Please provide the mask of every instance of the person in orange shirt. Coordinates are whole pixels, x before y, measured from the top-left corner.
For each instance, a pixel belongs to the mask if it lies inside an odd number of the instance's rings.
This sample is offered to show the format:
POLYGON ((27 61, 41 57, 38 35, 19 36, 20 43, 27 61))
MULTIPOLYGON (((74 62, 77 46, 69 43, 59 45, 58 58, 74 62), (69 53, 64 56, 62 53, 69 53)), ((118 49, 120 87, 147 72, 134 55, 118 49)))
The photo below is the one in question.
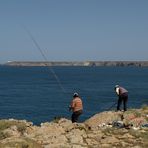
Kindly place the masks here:
POLYGON ((70 106, 69 107, 70 112, 72 110, 73 113, 71 117, 72 123, 73 123, 78 121, 78 117, 82 114, 83 108, 83 104, 81 98, 80 98, 78 93, 74 93, 72 101, 70 106))

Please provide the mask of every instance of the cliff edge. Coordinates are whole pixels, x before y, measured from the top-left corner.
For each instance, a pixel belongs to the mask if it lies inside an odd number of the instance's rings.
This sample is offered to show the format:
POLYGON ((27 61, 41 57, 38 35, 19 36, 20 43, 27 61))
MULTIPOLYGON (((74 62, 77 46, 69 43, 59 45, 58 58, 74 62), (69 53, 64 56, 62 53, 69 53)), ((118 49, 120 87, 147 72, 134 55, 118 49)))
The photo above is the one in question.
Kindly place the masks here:
POLYGON ((50 122, 43 123, 39 126, 33 125, 33 123, 22 120, 8 119, 10 120, 0 120, 0 148, 112 148, 110 147, 118 148, 118 147, 122 148, 126 147, 127 148, 144 148, 148 147, 148 106, 144 106, 143 108, 139 109, 131 109, 125 112, 121 112, 107 111, 99 113, 82 123, 73 123, 69 120, 64 118, 54 120, 50 122))

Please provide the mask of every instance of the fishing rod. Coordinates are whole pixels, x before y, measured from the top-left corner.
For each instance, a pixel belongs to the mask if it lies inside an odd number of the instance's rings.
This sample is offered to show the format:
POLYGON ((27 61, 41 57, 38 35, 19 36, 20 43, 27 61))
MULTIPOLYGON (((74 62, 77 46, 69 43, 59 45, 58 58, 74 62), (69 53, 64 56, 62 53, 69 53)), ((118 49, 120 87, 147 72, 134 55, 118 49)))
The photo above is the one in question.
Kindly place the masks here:
POLYGON ((23 28, 29 36, 34 44, 35 45, 42 56, 45 62, 45 66, 47 66, 50 71, 53 75, 58 84, 62 91, 62 92, 67 94, 67 93, 62 84, 59 78, 56 74, 52 67, 48 65, 48 61, 47 58, 44 53, 40 46, 37 42, 36 40, 30 31, 23 25, 22 28, 23 26, 23 28))
POLYGON ((113 108, 117 103, 118 102, 114 103, 106 110, 109 110, 113 108))

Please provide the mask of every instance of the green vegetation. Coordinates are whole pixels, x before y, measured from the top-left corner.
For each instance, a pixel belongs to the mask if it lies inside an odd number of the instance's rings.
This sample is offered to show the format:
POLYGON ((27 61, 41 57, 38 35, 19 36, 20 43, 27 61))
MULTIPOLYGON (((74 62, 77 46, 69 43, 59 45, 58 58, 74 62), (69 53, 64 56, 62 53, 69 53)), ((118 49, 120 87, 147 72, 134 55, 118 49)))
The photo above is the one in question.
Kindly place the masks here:
POLYGON ((15 125, 18 129, 19 132, 20 130, 20 132, 26 129, 26 124, 22 122, 12 121, 4 120, 0 120, 0 131, 2 131, 8 128, 10 128, 10 127, 15 125))
POLYGON ((10 135, 7 133, 2 132, 4 131, 0 131, 0 140, 2 140, 9 137, 10 135))
MULTIPOLYGON (((17 127, 17 131, 21 133, 22 134, 23 134, 27 127, 25 123, 17 121, 13 120, 15 121, 4 120, 0 120, 0 140, 2 140, 6 138, 11 137, 7 132, 4 132, 4 130, 5 130, 12 127, 12 126, 16 126, 17 127)), ((36 147, 37 148, 41 148, 41 146, 40 146, 36 143, 33 141, 29 139, 22 139, 24 140, 16 141, 13 140, 4 144, 0 143, 0 148, 10 147, 21 148, 32 148, 36 147)))
POLYGON ((0 121, 0 131, 4 130, 12 126, 13 125, 15 124, 11 121, 1 120, 0 121))
POLYGON ((86 131, 86 128, 82 126, 78 126, 80 127, 77 127, 77 129, 86 131))
POLYGON ((146 114, 148 114, 148 105, 144 104, 143 106, 142 104, 142 111, 146 114))
POLYGON ((26 129, 26 125, 24 123, 21 123, 17 124, 17 129, 22 135, 24 133, 26 129))
POLYGON ((131 115, 129 116, 134 115, 134 117, 141 117, 142 113, 141 115, 141 112, 135 109, 131 109, 129 110, 126 112, 125 112, 124 116, 128 116, 131 115))
POLYGON ((12 147, 13 148, 42 148, 41 145, 34 141, 30 139, 24 138, 25 139, 20 139, 16 141, 12 139, 10 142, 4 143, 0 143, 0 148, 8 148, 12 147))
POLYGON ((145 130, 144 132, 140 130, 136 131, 138 130, 134 130, 133 129, 129 130, 129 132, 130 134, 140 140, 138 141, 140 142, 139 145, 140 145, 144 148, 147 148, 148 146, 148 140, 147 142, 148 136, 148 130, 145 130))
POLYGON ((123 130, 121 127, 120 129, 118 128, 111 127, 113 128, 108 127, 110 128, 106 128, 101 131, 106 135, 110 134, 111 135, 117 135, 115 136, 119 135, 123 135, 128 132, 127 130, 123 130))
POLYGON ((129 133, 133 136, 137 138, 141 138, 139 137, 146 139, 144 140, 148 139, 148 131, 143 132, 139 130, 135 130, 131 129, 130 131, 129 129, 129 133))
POLYGON ((57 116, 56 118, 55 116, 53 121, 54 123, 58 123, 59 121, 62 117, 61 116, 57 116))
POLYGON ((143 110, 148 110, 148 105, 147 104, 143 104, 142 107, 143 110))
POLYGON ((26 129, 26 127, 27 127, 25 123, 21 122, 13 121, 4 120, 0 120, 0 140, 10 137, 10 135, 6 132, 3 131, 13 126, 16 126, 18 131, 18 133, 19 131, 22 135, 26 129))

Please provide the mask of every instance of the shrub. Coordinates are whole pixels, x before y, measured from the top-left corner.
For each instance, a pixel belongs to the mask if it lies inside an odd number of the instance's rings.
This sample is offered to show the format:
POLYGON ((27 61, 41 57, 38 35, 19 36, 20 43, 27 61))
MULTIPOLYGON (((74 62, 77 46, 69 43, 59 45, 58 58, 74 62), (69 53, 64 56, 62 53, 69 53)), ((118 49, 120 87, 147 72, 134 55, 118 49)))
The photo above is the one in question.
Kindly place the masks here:
POLYGON ((3 133, 5 132, 0 131, 0 140, 2 140, 9 137, 9 134, 7 133, 3 133))
POLYGON ((0 120, 0 132, 1 132, 6 129, 10 128, 10 127, 15 125, 16 126, 18 131, 19 131, 22 135, 25 130, 26 130, 26 126, 27 127, 25 123, 21 122, 14 121, 4 120, 0 120))

